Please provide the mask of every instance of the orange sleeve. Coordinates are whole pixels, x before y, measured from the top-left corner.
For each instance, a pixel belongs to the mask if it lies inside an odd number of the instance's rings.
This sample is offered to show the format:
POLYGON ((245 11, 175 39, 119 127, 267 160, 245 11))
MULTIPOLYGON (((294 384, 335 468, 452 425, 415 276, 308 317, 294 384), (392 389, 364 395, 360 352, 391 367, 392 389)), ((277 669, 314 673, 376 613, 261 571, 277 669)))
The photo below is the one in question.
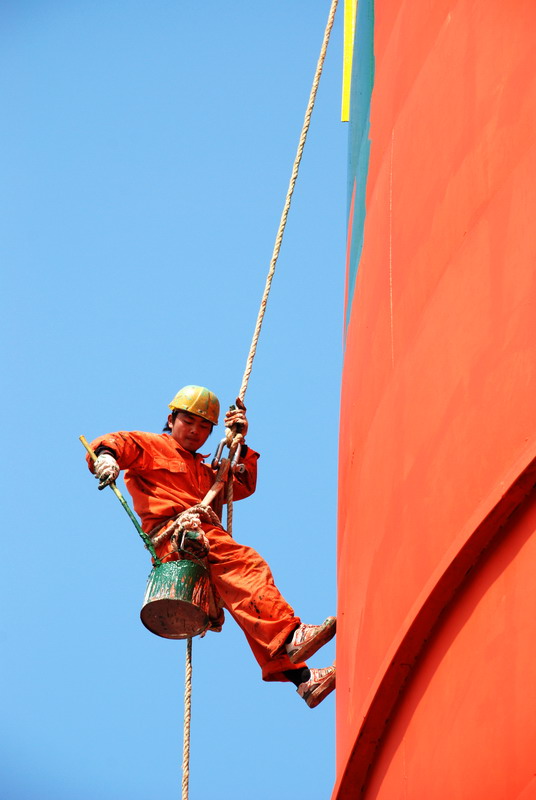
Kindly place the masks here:
MULTIPOLYGON (((131 467, 143 457, 143 448, 132 438, 131 433, 124 431, 114 433, 106 434, 92 441, 91 446, 94 451, 99 447, 105 447, 111 450, 115 453, 115 457, 121 469, 126 469, 131 467)), ((94 473, 93 463, 88 453, 86 459, 90 471, 94 473)))
POLYGON ((243 499, 253 494, 256 488, 257 476, 257 462, 260 456, 257 452, 248 447, 247 454, 239 461, 245 466, 245 472, 235 472, 233 478, 233 494, 235 500, 243 499))

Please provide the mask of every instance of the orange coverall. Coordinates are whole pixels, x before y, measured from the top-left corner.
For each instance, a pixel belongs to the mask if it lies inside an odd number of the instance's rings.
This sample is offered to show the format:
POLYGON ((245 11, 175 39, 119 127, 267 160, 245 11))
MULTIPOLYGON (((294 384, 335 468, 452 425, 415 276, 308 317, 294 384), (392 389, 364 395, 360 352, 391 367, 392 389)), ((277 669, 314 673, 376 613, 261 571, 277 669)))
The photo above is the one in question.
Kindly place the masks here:
MULTIPOLYGON (((254 549, 238 543, 222 528, 203 523, 202 527, 210 543, 208 558, 211 581, 222 603, 243 631, 266 681, 287 681, 284 672, 306 666, 291 663, 283 648, 285 640, 301 622, 275 585, 269 566, 254 549)), ((187 451, 168 434, 120 431, 97 438, 91 444, 92 448, 105 447, 113 452, 120 468, 125 470, 124 479, 144 531, 148 533, 190 507, 201 501, 214 482, 214 472, 204 461, 205 456, 187 451)), ((255 491, 258 454, 249 447, 242 461, 246 472, 234 475, 234 499, 243 499, 255 491)), ((177 560, 180 556, 173 550, 169 538, 156 549, 157 556, 163 561, 177 560)), ((93 465, 88 456, 89 469, 93 472, 93 465)))

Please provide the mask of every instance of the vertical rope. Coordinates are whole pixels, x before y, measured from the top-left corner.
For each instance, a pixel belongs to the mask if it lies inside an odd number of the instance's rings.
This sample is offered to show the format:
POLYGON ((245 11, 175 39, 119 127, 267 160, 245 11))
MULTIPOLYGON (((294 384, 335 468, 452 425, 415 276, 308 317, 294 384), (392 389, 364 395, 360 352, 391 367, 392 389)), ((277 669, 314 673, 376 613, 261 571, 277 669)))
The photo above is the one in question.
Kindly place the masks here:
POLYGON ((226 485, 226 501, 227 505, 226 524, 226 529, 229 534, 233 536, 232 526, 233 520, 233 478, 231 471, 226 485))
POLYGON ((182 800, 188 800, 189 784, 190 735, 191 706, 192 670, 192 637, 187 638, 186 659, 185 680, 184 715, 183 755, 182 770, 182 800))
POLYGON ((313 82, 303 124, 282 214, 275 242, 272 256, 249 353, 247 358, 246 365, 239 396, 243 400, 245 396, 265 312, 272 281, 275 271, 295 185, 306 139, 310 125, 310 122, 325 59, 328 44, 334 21, 338 0, 332 0, 331 6, 313 82))
MULTIPOLYGON (((329 40, 333 26, 338 0, 332 0, 324 35, 303 124, 282 213, 259 310, 239 394, 240 399, 244 400, 251 372, 273 278, 280 251, 285 228, 306 140, 327 50, 329 40)), ((232 474, 230 475, 227 487, 227 530, 232 536, 233 500, 232 474)))
MULTIPOLYGON (((247 388, 273 277, 280 250, 295 185, 312 114, 330 36, 334 21, 338 0, 332 0, 331 6, 306 112, 281 218, 274 246, 273 252, 247 361, 239 396, 243 401, 247 388)), ((188 800, 190 743, 191 697, 192 671, 192 639, 188 637, 186 659, 184 732, 182 778, 182 800, 188 800)), ((227 498, 227 530, 232 536, 233 496, 232 475, 230 475, 226 488, 227 498)))

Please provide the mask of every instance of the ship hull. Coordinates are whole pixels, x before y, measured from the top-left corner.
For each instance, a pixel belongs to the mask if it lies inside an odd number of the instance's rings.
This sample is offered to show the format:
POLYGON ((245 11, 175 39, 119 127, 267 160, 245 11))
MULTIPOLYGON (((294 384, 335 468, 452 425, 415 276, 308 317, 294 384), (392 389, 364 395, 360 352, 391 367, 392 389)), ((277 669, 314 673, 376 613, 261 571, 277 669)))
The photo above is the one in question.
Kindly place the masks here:
POLYGON ((532 744, 536 739, 536 692, 533 687, 536 551, 536 441, 534 415, 536 404, 536 134, 536 8, 532 2, 388 0, 359 0, 356 26, 349 133, 348 244, 345 350, 341 407, 338 557, 337 768, 334 798, 522 798, 536 797, 532 744))

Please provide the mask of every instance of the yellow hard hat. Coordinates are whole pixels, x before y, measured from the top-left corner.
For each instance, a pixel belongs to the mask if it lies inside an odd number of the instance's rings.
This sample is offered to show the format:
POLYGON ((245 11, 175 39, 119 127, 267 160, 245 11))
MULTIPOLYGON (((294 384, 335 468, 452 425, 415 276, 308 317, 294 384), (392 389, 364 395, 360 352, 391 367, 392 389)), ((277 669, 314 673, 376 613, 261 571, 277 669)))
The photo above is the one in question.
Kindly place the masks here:
POLYGON ((217 426, 220 407, 219 401, 216 395, 205 387, 193 385, 188 385, 179 390, 169 405, 170 410, 179 410, 186 411, 192 414, 200 416, 217 426))

